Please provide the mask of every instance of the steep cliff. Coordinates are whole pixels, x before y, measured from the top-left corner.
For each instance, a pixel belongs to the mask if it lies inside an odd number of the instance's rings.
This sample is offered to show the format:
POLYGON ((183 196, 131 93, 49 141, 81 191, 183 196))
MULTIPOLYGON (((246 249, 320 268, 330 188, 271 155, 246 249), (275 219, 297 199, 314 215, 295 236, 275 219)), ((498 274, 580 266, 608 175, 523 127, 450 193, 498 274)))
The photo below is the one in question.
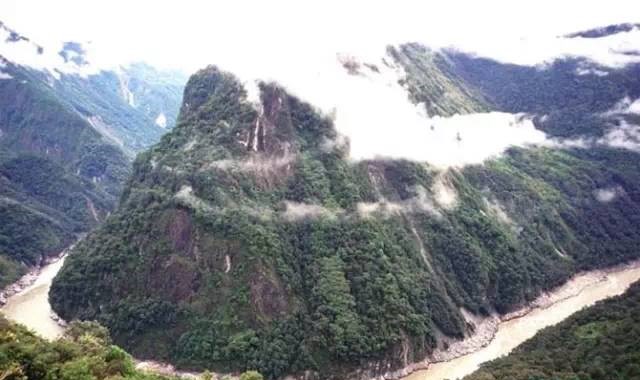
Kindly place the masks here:
MULTIPOLYGON (((431 52, 414 47, 391 59, 404 68, 407 99, 418 103, 430 99, 443 107, 424 103, 430 113, 446 115, 462 106, 464 114, 493 109, 532 113, 536 124, 551 136, 583 140, 581 145, 558 139, 525 148, 513 148, 480 164, 444 167, 402 159, 351 159, 349 142, 337 131, 334 119, 291 94, 276 83, 261 83, 259 101, 249 101, 243 84, 231 74, 212 66, 193 75, 187 85, 177 126, 156 145, 138 157, 116 213, 77 247, 52 285, 51 302, 62 318, 97 319, 108 326, 117 341, 138 356, 169 360, 183 367, 228 370, 258 369, 270 378, 306 373, 322 378, 366 378, 421 359, 441 343, 442 334, 460 339, 474 329, 464 313, 507 312, 563 281, 579 270, 610 265, 639 257, 640 173, 637 169, 638 152, 603 139, 632 116, 601 116, 597 109, 588 116, 598 121, 599 133, 590 130, 552 133, 562 128, 546 115, 550 107, 535 107, 546 98, 517 77, 507 90, 497 84, 519 68, 478 59, 478 66, 501 68, 494 80, 483 80, 465 64, 473 59, 452 54, 434 57, 431 52), (456 96, 432 96, 433 87, 444 87, 456 96), (530 93, 525 102, 510 104, 509 99, 530 93)), ((607 82, 578 75, 572 65, 570 70, 551 71, 593 84, 616 83, 620 90, 616 99, 637 92, 632 76, 611 76, 607 82)), ((558 106, 557 115, 573 115, 570 100, 565 107, 558 106)), ((597 102, 602 94, 590 91, 585 101, 597 102)), ((557 96, 577 96, 569 89, 561 88, 557 96)), ((603 101, 602 109, 616 104, 612 96, 603 101)))

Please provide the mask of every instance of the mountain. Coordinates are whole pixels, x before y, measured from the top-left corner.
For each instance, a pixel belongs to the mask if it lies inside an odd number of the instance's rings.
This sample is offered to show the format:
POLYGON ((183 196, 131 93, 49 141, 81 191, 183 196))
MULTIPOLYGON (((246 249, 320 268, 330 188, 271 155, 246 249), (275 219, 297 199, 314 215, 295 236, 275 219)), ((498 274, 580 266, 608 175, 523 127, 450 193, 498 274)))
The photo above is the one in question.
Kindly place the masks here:
POLYGON ((621 24, 615 24, 609 25, 605 27, 586 30, 569 34, 566 36, 570 38, 575 38, 579 37, 584 38, 599 38, 609 36, 620 33, 627 32, 637 29, 640 29, 640 24, 636 23, 625 23, 621 24))
POLYGON ((118 208, 103 225, 78 244, 53 283, 50 297, 54 310, 65 319, 96 319, 109 328, 115 340, 138 357, 168 360, 184 368, 236 371, 256 368, 270 379, 292 374, 299 378, 344 379, 384 376, 424 358, 436 348, 445 349, 447 338, 463 338, 474 331, 473 318, 514 310, 582 270, 612 265, 639 257, 640 219, 639 127, 635 105, 639 96, 638 64, 607 68, 585 58, 562 58, 541 67, 513 65, 455 51, 434 51, 414 43, 390 48, 379 62, 340 58, 342 88, 335 88, 335 98, 367 115, 357 115, 344 108, 330 113, 292 94, 280 83, 260 82, 258 99, 252 98, 239 78, 212 65, 189 78, 176 127, 137 159, 118 208), (385 101, 373 104, 375 91, 385 101))
POLYGON ((60 52, 50 52, 0 23, 0 211, 0 288, 14 281, 29 267, 38 264, 44 257, 58 252, 75 240, 78 233, 86 232, 101 222, 114 207, 130 170, 131 161, 137 152, 155 142, 173 125, 181 99, 182 83, 181 76, 159 71, 142 63, 112 71, 94 69, 87 61, 81 44, 66 43, 60 52), (161 126, 155 125, 159 115, 164 115, 161 126))
POLYGON ((547 379, 637 379, 640 375, 638 367, 640 360, 640 347, 638 343, 640 336, 640 283, 635 283, 625 294, 599 303, 594 306, 581 311, 558 325, 547 328, 514 350, 510 355, 486 364, 479 370, 464 380, 489 380, 508 379, 512 380, 547 379))

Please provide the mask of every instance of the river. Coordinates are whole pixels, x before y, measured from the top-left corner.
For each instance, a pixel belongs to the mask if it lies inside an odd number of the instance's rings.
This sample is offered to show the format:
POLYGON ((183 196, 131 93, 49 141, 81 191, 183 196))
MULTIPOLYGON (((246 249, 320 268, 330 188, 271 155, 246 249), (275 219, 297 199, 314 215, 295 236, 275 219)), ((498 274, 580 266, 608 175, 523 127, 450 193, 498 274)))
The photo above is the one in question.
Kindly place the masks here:
POLYGON ((440 380, 461 378, 475 371, 483 363, 498 358, 507 354, 520 344, 532 337, 540 330, 546 327, 557 324, 574 313, 601 300, 621 294, 633 283, 640 280, 640 263, 635 263, 609 271, 601 271, 587 272, 577 276, 556 293, 559 300, 543 307, 534 308, 523 316, 500 322, 496 334, 489 344, 474 352, 448 361, 431 364, 427 369, 417 371, 402 380, 440 380), (570 293, 573 288, 579 290, 571 294, 561 294, 570 293))
MULTIPOLYGON (((540 297, 531 310, 518 317, 498 322, 494 338, 483 347, 472 348, 474 352, 446 361, 430 364, 427 369, 416 371, 402 380, 439 380, 460 378, 476 370, 480 364, 507 354, 518 345, 531 337, 542 328, 558 323, 577 311, 596 302, 622 293, 634 282, 640 280, 640 261, 604 271, 587 272, 577 275, 565 285, 540 297)), ((54 339, 62 333, 64 329, 51 317, 54 315, 48 301, 48 293, 53 279, 62 266, 65 256, 43 267, 34 282, 8 299, 6 304, 0 310, 10 319, 23 324, 47 339, 54 339)), ((416 364, 414 368, 427 366, 426 362, 416 364)))
POLYGON ((63 265, 66 255, 62 257, 42 267, 37 277, 34 282, 14 295, 8 298, 6 303, 0 310, 7 318, 20 323, 26 326, 40 335, 48 339, 54 339, 63 333, 63 327, 52 318, 54 315, 49 302, 48 297, 49 290, 53 279, 63 265))

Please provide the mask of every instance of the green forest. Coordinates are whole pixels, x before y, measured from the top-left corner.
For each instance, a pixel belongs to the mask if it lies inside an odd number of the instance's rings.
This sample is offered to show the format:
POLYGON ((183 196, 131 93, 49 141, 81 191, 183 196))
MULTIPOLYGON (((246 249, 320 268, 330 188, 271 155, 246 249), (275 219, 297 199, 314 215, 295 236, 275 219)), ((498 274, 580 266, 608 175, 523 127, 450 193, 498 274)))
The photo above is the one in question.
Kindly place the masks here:
MULTIPOLYGON (((159 71, 145 64, 139 64, 119 69, 118 73, 106 70, 91 76, 61 74, 56 80, 48 73, 7 61, 5 57, 0 57, 3 72, 9 77, 0 81, 0 228, 0 289, 15 281, 30 268, 67 247, 81 235, 97 226, 116 205, 124 184, 130 173, 131 161, 135 153, 158 141, 165 129, 155 124, 155 119, 160 112, 166 117, 168 129, 173 126, 179 107, 185 78, 183 74, 159 71), (134 107, 122 97, 121 76, 125 76, 138 105, 134 107)), ((76 49, 76 53, 84 52, 78 44, 69 43, 64 46, 76 49)), ((24 38, 12 31, 17 41, 24 38)))
POLYGON ((168 377, 160 376, 145 373, 135 370, 132 357, 120 348, 112 345, 107 329, 94 322, 72 322, 63 337, 51 342, 37 336, 22 326, 14 324, 0 315, 0 379, 7 380, 112 380, 118 379, 137 380, 172 380, 168 377))
MULTIPOLYGON (((5 380, 179 380, 185 377, 161 375, 135 369, 134 359, 118 346, 113 345, 107 329, 96 322, 84 322, 74 321, 68 325, 63 336, 53 341, 45 340, 22 326, 9 321, 0 314, 0 379, 5 380)), ((255 370, 249 370, 233 377, 239 380, 263 380, 263 376, 255 370)), ((231 375, 219 376, 208 371, 199 374, 201 380, 223 380, 232 379, 231 375)))
MULTIPOLYGON (((492 311, 507 312, 523 305, 544 291, 562 283, 578 271, 617 264, 640 256, 640 177, 637 153, 601 146, 590 149, 514 148, 486 164, 442 171, 423 163, 384 159, 354 162, 348 160, 348 148, 335 143, 330 150, 318 142, 338 140, 332 120, 272 82, 260 84, 262 113, 247 101, 245 88, 235 76, 211 66, 189 78, 177 127, 155 146, 137 157, 117 211, 103 225, 77 246, 52 285, 52 307, 65 319, 96 319, 110 329, 115 341, 137 357, 169 360, 183 368, 234 371, 257 369, 270 379, 310 370, 327 379, 341 379, 356 371, 376 375, 376 368, 397 368, 422 358, 437 346, 437 331, 461 339, 469 328, 459 308, 483 315, 492 311), (438 203, 438 188, 453 194, 455 206, 438 203), (614 194, 602 201, 599 194, 614 194)), ((483 107, 509 107, 488 84, 477 83, 451 59, 410 58, 425 51, 404 49, 403 63, 427 66, 443 75, 436 82, 413 78, 410 85, 416 98, 434 86, 446 85, 456 89, 455 104, 467 104, 470 111, 483 107), (482 100, 472 101, 476 93, 484 94, 482 100)), ((635 85, 627 76, 610 76, 622 90, 635 85)), ((534 93, 528 101, 546 111, 550 106, 534 93)), ((570 97, 572 88, 558 90, 570 97)), ((572 116, 571 103, 564 108, 572 116)), ((613 97, 601 101, 612 104, 613 97)))

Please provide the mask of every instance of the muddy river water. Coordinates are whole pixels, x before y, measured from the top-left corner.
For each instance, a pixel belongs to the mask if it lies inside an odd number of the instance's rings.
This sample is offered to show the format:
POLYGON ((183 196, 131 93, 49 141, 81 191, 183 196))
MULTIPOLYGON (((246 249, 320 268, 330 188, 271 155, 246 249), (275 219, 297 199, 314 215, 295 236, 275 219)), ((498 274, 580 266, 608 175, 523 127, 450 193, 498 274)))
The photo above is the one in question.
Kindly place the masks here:
POLYGON ((63 265, 65 256, 47 265, 43 266, 34 282, 16 294, 8 298, 6 303, 0 310, 7 318, 21 323, 45 338, 52 339, 57 337, 63 332, 63 328, 52 318, 54 314, 49 303, 48 296, 49 290, 53 279, 63 265))
MULTIPOLYGON (((415 372, 402 380, 439 380, 460 378, 474 371, 482 363, 505 355, 518 345, 531 337, 542 328, 558 323, 577 311, 598 301, 623 293, 630 284, 640 279, 640 261, 631 264, 605 271, 586 272, 578 275, 562 287, 541 297, 531 310, 518 317, 493 323, 494 330, 489 336, 495 334, 492 340, 487 339, 477 347, 465 348, 468 353, 460 356, 445 352, 440 354, 440 359, 445 358, 451 360, 429 364, 423 362, 413 368, 429 367, 415 372)), ((0 309, 8 318, 23 324, 44 337, 52 339, 60 335, 64 329, 52 318, 53 314, 48 299, 48 293, 53 279, 62 266, 65 257, 43 267, 34 282, 9 298, 4 306, 0 309)))
POLYGON ((606 272, 595 271, 579 275, 559 291, 567 294, 558 294, 558 300, 539 308, 534 308, 523 316, 500 322, 494 337, 488 345, 474 352, 445 362, 433 363, 427 369, 416 371, 402 380, 438 380, 462 378, 476 370, 481 363, 495 359, 507 354, 517 346, 533 336, 541 329, 558 323, 583 308, 591 305, 598 301, 623 293, 634 282, 640 280, 640 262, 606 272))

